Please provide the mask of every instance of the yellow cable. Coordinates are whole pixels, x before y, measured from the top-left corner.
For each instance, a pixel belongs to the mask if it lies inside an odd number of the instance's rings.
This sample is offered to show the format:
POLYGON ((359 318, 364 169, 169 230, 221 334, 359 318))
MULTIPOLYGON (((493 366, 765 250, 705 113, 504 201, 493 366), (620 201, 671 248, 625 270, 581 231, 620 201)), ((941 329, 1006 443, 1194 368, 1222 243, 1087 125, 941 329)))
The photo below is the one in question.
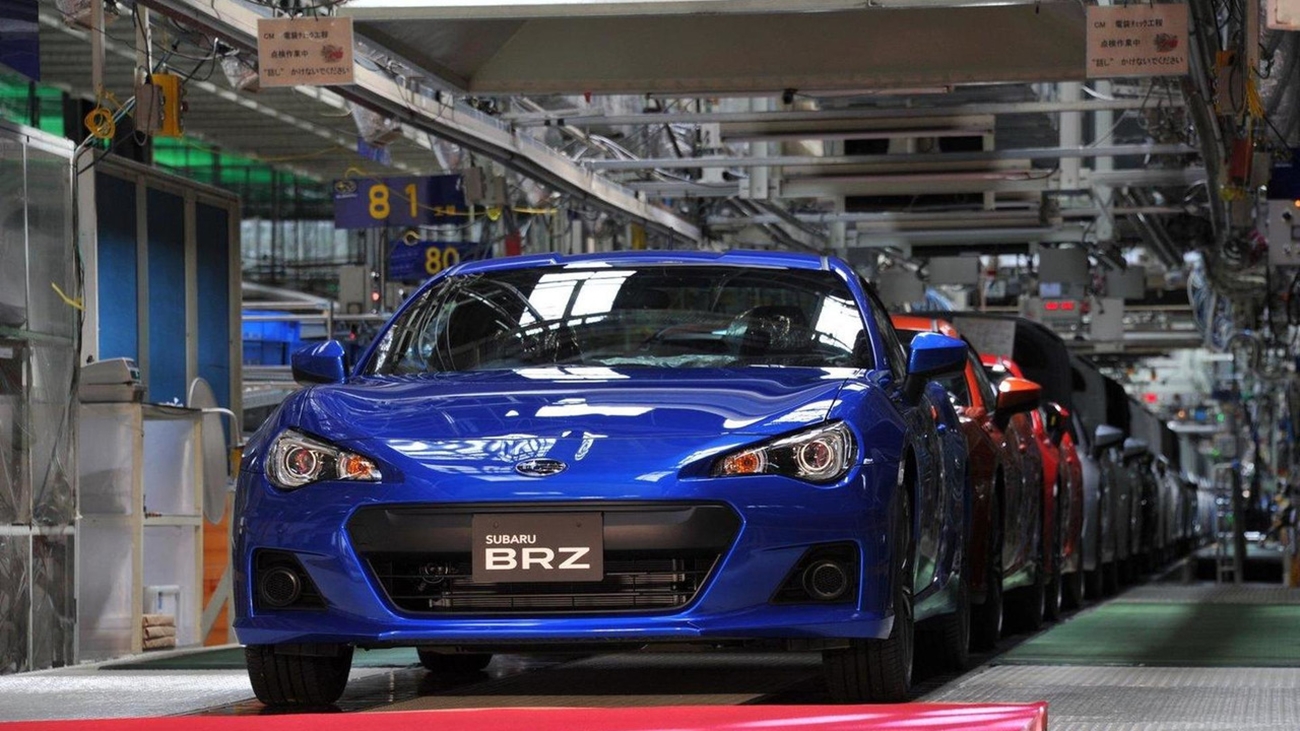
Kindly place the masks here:
POLYGON ((91 136, 100 140, 110 140, 114 138, 116 133, 116 125, 111 112, 102 106, 98 106, 88 113, 84 119, 84 123, 91 136))
POLYGON ((84 306, 80 298, 74 300, 66 295, 56 283, 51 282, 51 287, 62 300, 67 305, 76 309, 84 311, 84 306))

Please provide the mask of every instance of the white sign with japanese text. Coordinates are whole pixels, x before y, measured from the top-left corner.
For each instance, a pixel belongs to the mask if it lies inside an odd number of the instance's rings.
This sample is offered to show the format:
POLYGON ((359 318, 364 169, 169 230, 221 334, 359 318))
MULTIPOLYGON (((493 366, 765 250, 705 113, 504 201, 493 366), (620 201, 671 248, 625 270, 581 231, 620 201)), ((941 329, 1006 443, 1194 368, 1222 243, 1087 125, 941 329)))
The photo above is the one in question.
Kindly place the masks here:
POLYGON ((1091 78, 1173 76, 1188 74, 1188 7, 1180 3, 1151 4, 1136 3, 1125 6, 1087 6, 1087 62, 1086 77, 1091 78))
POLYGON ((353 46, 353 26, 351 17, 301 17, 301 18, 258 19, 258 69, 260 87, 340 85, 354 83, 353 46))
POLYGON ((1287 31, 1300 31, 1300 0, 1268 0, 1266 14, 1266 25, 1268 29, 1287 31))

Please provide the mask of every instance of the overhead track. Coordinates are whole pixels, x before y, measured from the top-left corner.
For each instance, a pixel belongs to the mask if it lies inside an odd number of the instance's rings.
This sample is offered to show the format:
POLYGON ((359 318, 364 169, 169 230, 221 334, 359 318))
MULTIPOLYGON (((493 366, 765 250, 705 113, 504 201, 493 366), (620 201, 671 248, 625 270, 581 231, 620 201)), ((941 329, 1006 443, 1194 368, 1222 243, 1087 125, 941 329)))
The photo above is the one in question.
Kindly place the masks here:
MULTIPOLYGON (((391 116, 412 127, 420 129, 496 161, 510 169, 598 209, 631 218, 662 234, 697 241, 701 238, 698 227, 664 209, 647 203, 633 192, 581 167, 541 144, 512 132, 492 119, 449 102, 415 93, 388 75, 357 64, 354 85, 328 87, 343 98, 391 116)), ((261 16, 254 9, 232 0, 139 0, 143 4, 190 27, 198 27, 236 47, 252 52, 256 50, 256 23, 261 16)))
POLYGON ((914 164, 931 163, 964 163, 1000 160, 1044 160, 1074 158, 1199 154, 1199 148, 1180 144, 1141 144, 1100 147, 1054 148, 1028 148, 967 152, 876 155, 803 156, 667 158, 628 160, 615 159, 589 160, 582 163, 588 168, 604 170, 683 169, 688 168, 732 168, 786 166, 812 167, 879 164, 884 163, 914 164))
MULTIPOLYGON (((1104 110, 1137 110, 1157 106, 1156 100, 1128 99, 1117 100, 1006 102, 899 108, 868 108, 750 112, 671 112, 628 114, 600 114, 576 110, 552 112, 544 114, 523 114, 508 118, 517 127, 556 126, 621 126, 675 124, 809 122, 840 120, 903 120, 921 117, 927 119, 976 115, 1047 114, 1066 112, 1088 112, 1104 110)), ((1159 103, 1165 106, 1182 106, 1181 100, 1165 100, 1159 103)))

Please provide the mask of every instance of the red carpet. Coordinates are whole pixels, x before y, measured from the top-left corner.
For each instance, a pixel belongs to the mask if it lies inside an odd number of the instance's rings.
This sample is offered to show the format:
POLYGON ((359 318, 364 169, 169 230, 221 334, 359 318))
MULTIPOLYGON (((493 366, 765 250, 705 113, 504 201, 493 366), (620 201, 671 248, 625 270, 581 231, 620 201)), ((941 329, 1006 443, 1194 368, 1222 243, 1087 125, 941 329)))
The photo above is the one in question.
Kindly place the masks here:
POLYGON ((374 713, 278 715, 255 717, 183 717, 0 723, 0 731, 232 731, 692 731, 765 731, 769 729, 802 729, 814 731, 1047 731, 1047 703, 1022 705, 911 704, 867 706, 696 706, 641 708, 525 708, 374 713))

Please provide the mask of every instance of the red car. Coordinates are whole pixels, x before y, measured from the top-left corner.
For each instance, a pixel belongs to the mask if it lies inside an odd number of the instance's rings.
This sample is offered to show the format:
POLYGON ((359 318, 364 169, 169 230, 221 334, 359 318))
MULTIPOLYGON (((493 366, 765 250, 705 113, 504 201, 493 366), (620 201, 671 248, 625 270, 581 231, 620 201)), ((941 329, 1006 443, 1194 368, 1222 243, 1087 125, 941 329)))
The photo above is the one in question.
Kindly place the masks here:
MULTIPOLYGON (((1035 629, 1042 624, 1046 592, 1041 569, 1042 462, 1027 412, 1037 408, 1042 390, 1036 383, 1018 378, 1008 378, 995 388, 979 361, 979 356, 970 348, 965 373, 935 380, 947 387, 959 414, 968 449, 969 480, 973 491, 972 527, 968 552, 971 602, 971 645, 976 649, 991 649, 1001 636, 1004 614, 1004 592, 1008 592, 1004 615, 1026 629, 1035 629)), ((892 315, 893 322, 904 343, 920 332, 935 332, 958 338, 957 330, 946 321, 929 317, 892 315)))
MULTIPOLYGON (((1042 545, 1052 548, 1044 553, 1044 570, 1048 578, 1046 594, 1045 617, 1056 620, 1062 607, 1075 608, 1081 604, 1083 593, 1083 573, 1081 544, 1084 512, 1084 492, 1083 469, 1070 428, 1069 410, 1051 401, 1031 413, 1033 435, 1041 453, 1043 469, 1043 524, 1042 545)), ((1010 359, 984 354, 981 360, 992 380, 999 383, 1009 377, 1023 378, 1023 373, 1018 365, 1010 359)))

